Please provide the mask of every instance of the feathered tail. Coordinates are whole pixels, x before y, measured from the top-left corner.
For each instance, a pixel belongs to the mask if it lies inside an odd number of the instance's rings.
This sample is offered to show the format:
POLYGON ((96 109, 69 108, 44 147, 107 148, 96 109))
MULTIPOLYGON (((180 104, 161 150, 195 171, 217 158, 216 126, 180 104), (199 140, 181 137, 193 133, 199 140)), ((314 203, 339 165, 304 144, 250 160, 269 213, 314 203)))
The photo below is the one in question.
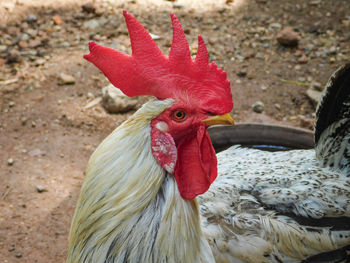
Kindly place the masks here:
POLYGON ((330 78, 327 84, 323 95, 319 103, 316 113, 315 137, 316 151, 317 157, 324 165, 335 169, 339 169, 348 174, 350 173, 350 89, 350 63, 337 70, 330 78))

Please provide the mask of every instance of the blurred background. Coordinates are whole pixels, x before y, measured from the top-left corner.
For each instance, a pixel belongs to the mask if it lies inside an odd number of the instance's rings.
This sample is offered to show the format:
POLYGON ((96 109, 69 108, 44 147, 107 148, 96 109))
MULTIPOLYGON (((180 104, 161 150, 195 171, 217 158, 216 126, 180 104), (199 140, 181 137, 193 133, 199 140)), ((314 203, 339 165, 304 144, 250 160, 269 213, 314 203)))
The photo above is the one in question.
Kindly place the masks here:
POLYGON ((201 34, 206 42, 210 58, 226 71, 230 80, 235 105, 232 114, 237 123, 250 122, 271 123, 294 126, 312 130, 317 101, 328 78, 335 69, 350 59, 350 6, 348 0, 285 0, 281 1, 265 0, 177 0, 173 1, 157 0, 78 0, 74 1, 38 0, 0 0, 0 208, 0 262, 65 262, 69 226, 89 156, 103 138, 142 105, 146 98, 129 99, 109 87, 106 78, 94 67, 82 59, 83 54, 88 53, 88 44, 90 40, 131 54, 129 38, 122 14, 123 9, 129 11, 144 25, 164 53, 168 54, 172 38, 171 22, 169 13, 174 12, 182 23, 193 57, 197 51, 197 35, 201 34))

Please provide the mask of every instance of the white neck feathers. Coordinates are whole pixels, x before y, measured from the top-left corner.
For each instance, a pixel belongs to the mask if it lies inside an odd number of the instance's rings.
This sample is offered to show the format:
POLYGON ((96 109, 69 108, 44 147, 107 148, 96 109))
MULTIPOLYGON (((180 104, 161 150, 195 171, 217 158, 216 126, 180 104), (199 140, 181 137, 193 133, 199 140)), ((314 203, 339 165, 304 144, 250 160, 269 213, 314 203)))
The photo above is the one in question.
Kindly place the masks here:
POLYGON ((165 170, 157 163, 152 154, 150 124, 151 120, 157 116, 174 102, 169 99, 164 101, 154 100, 147 103, 128 120, 119 127, 103 141, 93 154, 89 162, 85 181, 82 188, 72 225, 69 243, 68 262, 193 262, 199 262, 201 241, 201 234, 198 209, 196 201, 190 201, 182 199, 179 193, 173 176, 166 174, 165 170))

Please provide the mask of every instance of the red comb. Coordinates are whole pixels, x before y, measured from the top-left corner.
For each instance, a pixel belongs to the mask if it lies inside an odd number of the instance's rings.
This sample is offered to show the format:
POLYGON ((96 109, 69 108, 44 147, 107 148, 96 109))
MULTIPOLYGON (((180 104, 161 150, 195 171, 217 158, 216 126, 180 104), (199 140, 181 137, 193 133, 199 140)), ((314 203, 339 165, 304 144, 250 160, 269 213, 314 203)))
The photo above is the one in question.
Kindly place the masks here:
POLYGON ((204 42, 201 36, 198 36, 198 50, 195 62, 191 59, 189 47, 186 38, 179 21, 174 14, 171 14, 173 29, 173 40, 170 52, 168 57, 162 54, 160 50, 144 27, 139 23, 137 19, 124 10, 123 12, 130 36, 132 52, 131 56, 113 49, 101 46, 93 42, 89 43, 90 54, 84 56, 84 58, 91 62, 101 70, 114 86, 118 87, 124 93, 128 96, 150 95, 155 96, 160 99, 173 98, 181 98, 181 94, 186 93, 186 97, 194 100, 206 110, 216 113, 226 113, 231 111, 233 105, 229 82, 225 72, 218 68, 214 62, 208 63, 208 53, 204 42))

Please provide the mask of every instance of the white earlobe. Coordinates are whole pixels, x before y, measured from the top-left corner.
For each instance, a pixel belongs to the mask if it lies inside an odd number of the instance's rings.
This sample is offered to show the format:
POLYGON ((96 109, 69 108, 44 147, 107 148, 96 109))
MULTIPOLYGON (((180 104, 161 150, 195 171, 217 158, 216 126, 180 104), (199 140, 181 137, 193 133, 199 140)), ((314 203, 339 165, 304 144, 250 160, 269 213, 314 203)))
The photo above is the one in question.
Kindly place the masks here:
POLYGON ((161 121, 157 123, 156 123, 155 127, 160 131, 163 132, 167 132, 169 129, 168 125, 166 125, 168 124, 162 121, 161 121))

